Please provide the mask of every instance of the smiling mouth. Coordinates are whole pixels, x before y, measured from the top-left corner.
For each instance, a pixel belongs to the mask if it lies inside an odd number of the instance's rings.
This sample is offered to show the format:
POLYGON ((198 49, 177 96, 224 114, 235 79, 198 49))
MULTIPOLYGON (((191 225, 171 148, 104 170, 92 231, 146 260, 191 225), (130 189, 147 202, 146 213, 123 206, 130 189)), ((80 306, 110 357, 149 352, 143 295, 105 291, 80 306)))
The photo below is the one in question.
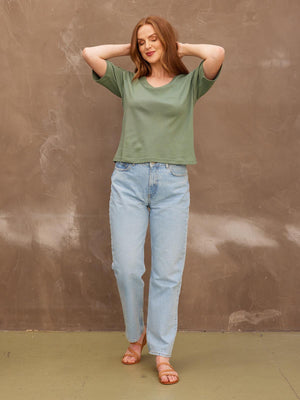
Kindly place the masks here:
POLYGON ((156 52, 154 51, 150 52, 147 52, 146 55, 149 56, 150 56, 156 52))

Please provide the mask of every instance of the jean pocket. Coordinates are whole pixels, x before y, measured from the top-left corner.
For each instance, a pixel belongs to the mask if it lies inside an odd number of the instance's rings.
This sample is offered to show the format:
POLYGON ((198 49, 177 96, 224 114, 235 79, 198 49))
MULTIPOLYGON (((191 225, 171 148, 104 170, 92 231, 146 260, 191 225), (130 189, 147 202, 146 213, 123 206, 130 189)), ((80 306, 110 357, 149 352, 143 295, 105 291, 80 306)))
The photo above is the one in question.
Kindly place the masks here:
POLYGON ((115 164, 115 169, 119 171, 128 171, 130 169, 133 164, 131 163, 119 161, 116 161, 115 164))
POLYGON ((187 167, 186 165, 176 164, 169 164, 169 169, 172 175, 177 176, 186 176, 187 174, 187 167))

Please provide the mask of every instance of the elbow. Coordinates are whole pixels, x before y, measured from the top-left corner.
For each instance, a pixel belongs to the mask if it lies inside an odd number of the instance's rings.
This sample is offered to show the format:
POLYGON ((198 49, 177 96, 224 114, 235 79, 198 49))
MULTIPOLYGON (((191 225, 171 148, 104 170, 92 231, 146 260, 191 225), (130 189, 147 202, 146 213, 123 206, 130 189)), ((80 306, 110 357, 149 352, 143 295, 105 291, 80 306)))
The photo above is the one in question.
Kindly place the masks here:
POLYGON ((225 49, 223 47, 219 46, 217 46, 216 53, 214 58, 219 59, 217 60, 221 63, 223 63, 225 56, 225 49))
POLYGON ((87 47, 83 49, 81 53, 81 54, 84 59, 87 59, 88 55, 88 49, 90 48, 87 47))

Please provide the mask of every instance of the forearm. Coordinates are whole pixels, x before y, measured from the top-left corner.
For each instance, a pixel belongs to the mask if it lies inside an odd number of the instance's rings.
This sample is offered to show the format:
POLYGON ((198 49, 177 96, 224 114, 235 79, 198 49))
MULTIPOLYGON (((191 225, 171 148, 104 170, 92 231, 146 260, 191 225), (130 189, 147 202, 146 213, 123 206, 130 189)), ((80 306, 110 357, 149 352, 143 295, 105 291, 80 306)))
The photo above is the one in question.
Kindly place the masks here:
POLYGON ((224 57, 225 50, 221 47, 216 45, 202 44, 193 44, 186 43, 182 44, 182 52, 183 56, 193 56, 201 58, 201 59, 216 58, 224 57))
POLYGON ((125 56, 130 54, 130 43, 126 44, 109 44, 90 47, 86 47, 83 51, 83 53, 87 53, 90 55, 102 58, 103 59, 107 59, 120 56, 125 56))

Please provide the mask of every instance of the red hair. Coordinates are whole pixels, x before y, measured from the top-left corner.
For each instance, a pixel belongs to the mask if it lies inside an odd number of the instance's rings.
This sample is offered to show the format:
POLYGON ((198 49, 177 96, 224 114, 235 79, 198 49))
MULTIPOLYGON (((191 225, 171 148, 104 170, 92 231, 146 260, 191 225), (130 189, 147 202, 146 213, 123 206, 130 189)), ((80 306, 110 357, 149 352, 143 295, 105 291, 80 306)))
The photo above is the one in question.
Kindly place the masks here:
POLYGON ((161 17, 157 16, 148 16, 140 20, 135 27, 132 34, 131 41, 130 57, 136 66, 135 73, 133 80, 137 79, 143 76, 150 76, 152 71, 151 64, 146 61, 142 56, 139 50, 137 34, 140 27, 146 24, 151 24, 163 46, 163 54, 160 60, 164 69, 171 75, 188 74, 188 70, 179 57, 177 51, 177 33, 168 21, 161 17))

